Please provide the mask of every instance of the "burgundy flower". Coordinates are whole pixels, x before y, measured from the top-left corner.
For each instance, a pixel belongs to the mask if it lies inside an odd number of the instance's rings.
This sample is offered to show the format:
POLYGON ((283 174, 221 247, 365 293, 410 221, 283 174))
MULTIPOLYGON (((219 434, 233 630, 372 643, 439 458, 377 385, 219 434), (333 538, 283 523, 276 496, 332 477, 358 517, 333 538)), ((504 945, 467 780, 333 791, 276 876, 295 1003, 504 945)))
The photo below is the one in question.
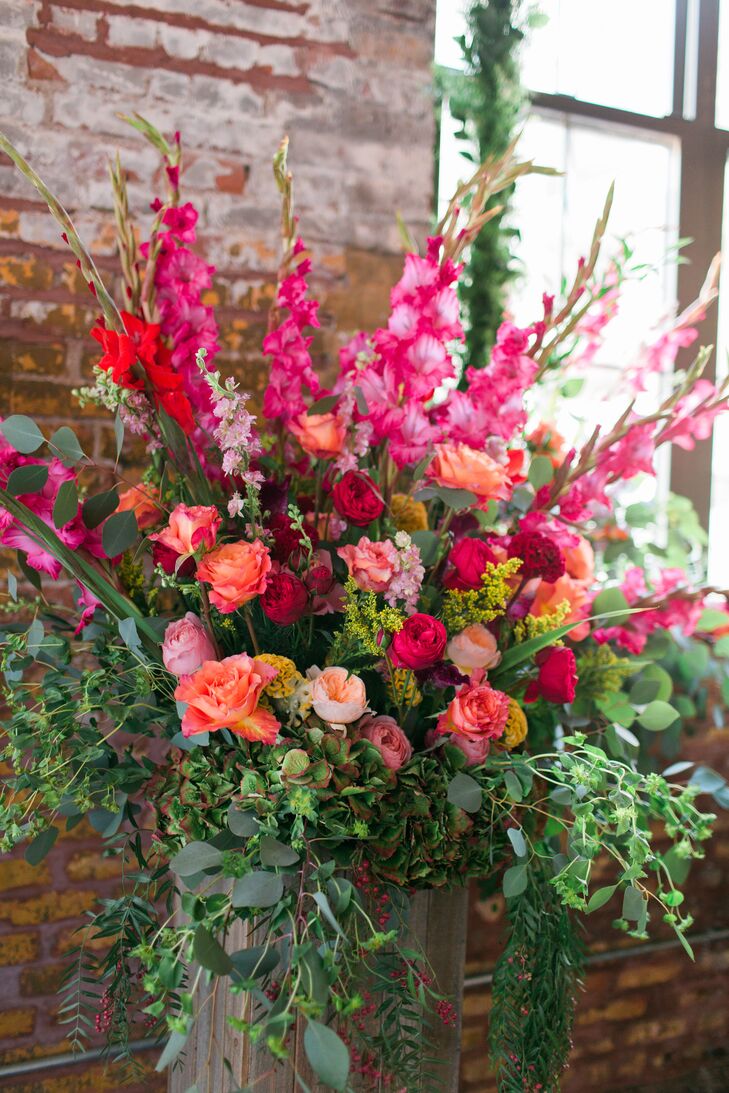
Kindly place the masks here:
POLYGON ((486 569, 487 563, 496 563, 497 559, 493 551, 483 540, 476 538, 463 538, 454 545, 448 556, 449 567, 443 582, 445 588, 461 591, 481 589, 481 578, 486 569))
MULTIPOLYGON (((293 553, 301 549, 302 543, 301 532, 296 529, 288 516, 282 513, 276 513, 268 519, 267 528, 272 535, 274 540, 271 552, 273 558, 283 564, 288 563, 293 553)), ((315 529, 307 525, 306 532, 314 549, 318 546, 319 537, 315 529)))
POLYGON ((334 506, 339 514, 354 526, 365 527, 380 516, 384 510, 384 502, 375 484, 367 474, 357 471, 347 471, 339 481, 334 485, 332 493, 334 506))
POLYGON ((565 558, 559 546, 548 536, 540 532, 523 531, 513 536, 509 542, 508 553, 510 558, 517 557, 522 560, 521 577, 528 579, 539 577, 551 584, 555 582, 565 573, 565 558))
POLYGON ((266 616, 279 625, 288 626, 299 620, 306 609, 308 602, 308 591, 303 582, 295 575, 282 570, 268 576, 266 588, 260 598, 260 604, 266 616))

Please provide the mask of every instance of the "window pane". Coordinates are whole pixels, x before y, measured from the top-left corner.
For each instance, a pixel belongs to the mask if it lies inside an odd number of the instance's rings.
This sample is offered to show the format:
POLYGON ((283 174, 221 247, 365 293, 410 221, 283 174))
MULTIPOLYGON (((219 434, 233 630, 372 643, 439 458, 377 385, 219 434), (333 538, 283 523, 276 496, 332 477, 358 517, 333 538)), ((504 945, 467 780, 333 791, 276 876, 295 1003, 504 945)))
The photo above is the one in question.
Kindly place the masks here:
POLYGON ((675 0, 611 0, 610 5, 582 0, 540 0, 539 9, 549 20, 546 25, 533 30, 524 51, 523 80, 531 90, 569 95, 585 101, 659 117, 672 112, 675 21, 675 0))
MULTIPOLYGON (((708 556, 708 575, 711 583, 723 588, 729 587, 729 555, 726 544, 729 533, 729 422, 727 414, 722 414, 715 419, 713 438, 710 525, 708 556)), ((729 370, 729 287, 726 283, 726 278, 723 273, 720 284, 716 365, 717 380, 722 381, 729 370)), ((726 248, 729 243, 729 204, 729 165, 725 173, 724 214, 722 229, 722 253, 726 254, 726 248)))
POLYGON ((718 59, 715 120, 716 127, 729 130, 729 69, 729 5, 725 0, 720 4, 719 17, 718 59))
POLYGON ((470 5, 470 0, 438 0, 436 8, 435 53, 435 63, 452 68, 461 69, 465 66, 460 46, 453 39, 466 33, 466 12, 470 5))

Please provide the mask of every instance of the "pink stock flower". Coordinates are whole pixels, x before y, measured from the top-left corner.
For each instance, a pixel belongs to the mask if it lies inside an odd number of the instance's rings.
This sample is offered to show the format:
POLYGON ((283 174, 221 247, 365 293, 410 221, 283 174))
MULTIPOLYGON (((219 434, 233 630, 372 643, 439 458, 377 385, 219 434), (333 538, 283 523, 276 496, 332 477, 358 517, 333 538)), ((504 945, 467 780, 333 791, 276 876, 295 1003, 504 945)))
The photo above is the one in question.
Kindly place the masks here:
POLYGON ((170 622, 166 628, 162 645, 162 656, 163 662, 168 671, 179 677, 192 674, 198 670, 205 661, 215 661, 217 655, 208 631, 198 616, 188 611, 183 618, 170 622))
POLYGON ((74 631, 74 637, 78 636, 82 631, 93 619, 96 609, 102 607, 101 602, 87 589, 83 586, 79 584, 78 586, 80 593, 76 602, 77 609, 81 609, 81 613, 76 627, 74 631))
POLYGON ((386 591, 399 567, 399 556, 396 546, 389 540, 374 543, 366 536, 362 536, 356 545, 348 545, 337 549, 337 553, 345 562, 351 576, 361 590, 381 593, 386 591))
POLYGON ((371 743, 379 750, 384 764, 388 769, 397 770, 411 759, 413 751, 412 745, 393 717, 386 715, 368 715, 361 720, 358 726, 359 734, 371 743))

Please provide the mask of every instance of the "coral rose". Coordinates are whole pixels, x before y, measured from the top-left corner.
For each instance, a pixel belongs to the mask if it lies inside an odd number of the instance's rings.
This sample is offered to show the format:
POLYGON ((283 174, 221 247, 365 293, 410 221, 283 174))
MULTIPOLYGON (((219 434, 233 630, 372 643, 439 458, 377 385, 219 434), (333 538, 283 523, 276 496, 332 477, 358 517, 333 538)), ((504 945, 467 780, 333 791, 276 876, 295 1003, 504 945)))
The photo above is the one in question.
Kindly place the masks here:
POLYGON ((486 570, 487 563, 497 563, 497 556, 488 544, 477 538, 462 538, 454 546, 448 554, 448 569, 443 581, 444 587, 454 590, 463 591, 480 589, 482 585, 482 576, 486 570))
POLYGON ((193 554, 200 550, 212 550, 215 545, 217 533, 221 523, 221 518, 216 508, 212 506, 188 506, 181 503, 176 506, 169 518, 168 525, 160 532, 149 536, 151 541, 160 543, 179 556, 193 554))
POLYGON ((410 742, 403 731, 392 717, 385 715, 368 716, 362 719, 358 727, 360 734, 377 748, 380 752, 385 766, 392 770, 397 770, 411 758, 413 750, 410 742))
POLYGON ((293 574, 283 570, 273 574, 268 578, 266 587, 260 601, 264 613, 273 621, 282 626, 288 626, 299 620, 305 612, 308 602, 308 591, 305 583, 293 574))
POLYGON ((252 543, 242 542, 226 544, 207 555, 197 568, 197 579, 211 585, 210 602, 222 613, 230 613, 265 591, 267 584, 267 575, 271 569, 271 561, 268 549, 259 539, 252 543))
POLYGON ((162 518, 163 513, 157 501, 159 494, 158 489, 150 486, 137 485, 130 488, 120 494, 117 512, 132 510, 136 517, 138 529, 142 530, 159 522, 162 518))
POLYGON ((207 660, 198 671, 181 679, 174 693, 175 700, 188 704, 182 718, 182 731, 184 736, 226 728, 248 740, 271 744, 275 743, 280 724, 272 713, 258 705, 263 690, 277 675, 276 669, 262 661, 243 654, 227 657, 221 661, 207 660))
MULTIPOLYGON (((570 610, 565 622, 576 622, 585 617, 590 601, 589 589, 587 584, 564 574, 554 584, 543 581, 539 584, 529 612, 537 617, 552 612, 567 600, 570 610)), ((584 622, 574 628, 568 636, 573 640, 582 640, 589 631, 589 622, 584 622)))
POLYGON ((540 696, 550 702, 558 704, 571 703, 575 697, 577 678, 575 655, 572 650, 564 647, 554 647, 540 651, 534 659, 539 671, 537 679, 530 682, 524 696, 524 701, 528 703, 534 702, 540 696))
POLYGON ((594 577, 594 551, 589 541, 581 536, 577 545, 564 550, 566 569, 569 576, 581 581, 591 583, 594 577))
POLYGON ((501 654, 498 650, 496 638, 483 624, 475 623, 468 626, 451 640, 447 646, 447 654, 449 658, 463 674, 468 675, 475 669, 482 669, 486 670, 496 667, 501 659, 501 654))
POLYGON ((360 527, 365 527, 380 516, 384 510, 384 502, 375 484, 369 476, 362 472, 352 470, 346 472, 335 485, 332 492, 333 504, 338 513, 352 525, 360 527))
POLYGON ((392 541, 372 542, 364 535, 356 545, 338 548, 337 553, 345 562, 351 576, 360 589, 377 593, 383 592, 387 590, 400 564, 398 551, 392 541))
POLYGON ((446 647, 447 639, 446 629, 441 621, 427 614, 415 613, 406 619, 401 629, 394 634, 389 651, 390 659, 395 667, 422 670, 430 667, 442 659, 446 647))
POLYGON ((304 450, 313 457, 323 459, 330 458, 341 453, 346 435, 345 425, 331 412, 320 414, 308 414, 304 412, 289 423, 289 428, 304 450))
POLYGON ((451 702, 445 712, 439 717, 436 728, 439 733, 451 733, 466 737, 494 739, 502 736, 509 714, 509 699, 507 695, 491 687, 488 683, 474 682, 462 687, 451 702))
POLYGON ((307 674, 312 683, 311 688, 313 709, 321 719, 332 724, 345 725, 357 720, 366 712, 367 704, 365 685, 357 675, 350 675, 344 667, 329 667, 321 671, 317 668, 311 668, 307 674))
POLYGON ((489 500, 507 500, 511 494, 511 486, 509 478, 508 467, 499 463, 484 452, 472 448, 462 443, 435 444, 435 455, 428 469, 429 477, 443 487, 467 490, 477 495, 479 507, 485 507, 489 500))
POLYGON ((216 652, 209 634, 201 620, 193 612, 187 612, 183 618, 169 623, 165 631, 162 647, 162 659, 167 670, 178 677, 196 672, 206 660, 215 660, 216 652))

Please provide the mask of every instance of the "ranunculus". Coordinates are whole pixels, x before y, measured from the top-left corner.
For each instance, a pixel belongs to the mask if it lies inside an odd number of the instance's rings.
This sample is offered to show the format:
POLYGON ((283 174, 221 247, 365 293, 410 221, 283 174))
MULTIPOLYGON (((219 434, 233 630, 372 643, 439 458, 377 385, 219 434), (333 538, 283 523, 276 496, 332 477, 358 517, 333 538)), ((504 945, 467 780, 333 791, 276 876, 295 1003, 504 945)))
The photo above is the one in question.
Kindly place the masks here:
POLYGON ((482 669, 487 670, 497 666, 501 659, 501 654, 498 650, 496 638, 483 624, 475 623, 468 626, 451 640, 447 646, 447 655, 461 672, 468 675, 475 669, 482 669))
POLYGON ((387 590, 400 564, 399 553, 392 541, 372 542, 364 535, 357 544, 338 548, 337 553, 345 562, 351 575, 358 587, 365 591, 380 593, 387 590))
POLYGON ((216 659, 216 652, 208 632, 201 620, 193 612, 187 612, 183 618, 169 623, 165 631, 162 647, 162 656, 164 664, 168 671, 177 676, 189 675, 197 671, 205 661, 216 659))
POLYGON ((476 766, 484 763, 488 755, 490 748, 490 739, 486 736, 474 738, 453 733, 448 736, 447 742, 453 746, 458 747, 466 757, 468 766, 476 766))
POLYGON ((380 752, 385 766, 392 770, 397 770, 411 758, 413 750, 410 741, 394 719, 387 715, 367 715, 360 723, 358 727, 361 736, 371 742, 380 752))
POLYGON ((477 496, 480 507, 485 507, 489 500, 507 500, 511 494, 511 486, 509 478, 508 467, 499 463, 483 451, 479 451, 461 443, 435 444, 435 455, 428 469, 429 477, 439 485, 451 488, 468 490, 477 496))
POLYGON ((390 659, 395 666, 419 670, 426 669, 442 659, 447 644, 447 635, 445 627, 441 621, 427 614, 415 613, 406 619, 401 629, 394 634, 389 651, 390 659))
POLYGON ((509 699, 506 694, 492 688, 487 682, 473 682, 460 689, 443 714, 439 717, 436 727, 439 733, 453 733, 460 736, 468 737, 494 739, 502 736, 509 714, 509 699))
POLYGON ((346 428, 343 422, 332 413, 316 414, 308 414, 304 412, 289 423, 289 428, 306 452, 316 458, 327 459, 339 454, 342 450, 346 434, 346 428))
POLYGON ((384 510, 384 502, 375 484, 369 476, 362 472, 352 470, 346 472, 335 485, 332 492, 333 503, 338 513, 354 526, 364 527, 380 516, 384 510))
POLYGON ((486 569, 487 563, 496 563, 497 557, 489 545, 479 538, 462 538, 453 546, 447 558, 448 566, 443 582, 445 588, 461 591, 481 589, 482 585, 481 578, 486 569))
POLYGON ((528 703, 534 702, 540 696, 553 703, 560 704, 570 703, 574 700, 577 681, 576 662, 573 650, 563 647, 553 647, 542 651, 536 655, 535 662, 539 669, 538 677, 528 684, 523 700, 528 703))
POLYGON ((179 555, 195 554, 199 549, 211 550, 215 547, 217 533, 221 523, 221 518, 215 506, 188 506, 181 503, 171 513, 167 526, 160 532, 149 536, 151 541, 160 543, 179 555))
POLYGON ((197 578, 211 585, 210 601, 221 613, 230 613, 265 591, 267 584, 267 576, 271 569, 271 561, 268 549, 259 539, 252 543, 242 542, 225 544, 205 556, 197 569, 197 578))
POLYGON ((174 693, 175 699, 188 705, 181 720, 183 736, 227 728, 249 740, 271 744, 275 743, 280 724, 272 713, 258 705, 263 690, 276 676, 277 670, 266 663, 243 654, 226 657, 221 661, 207 660, 198 671, 181 679, 174 693))
POLYGON ((142 530, 157 523, 162 519, 163 513, 158 503, 159 491, 156 487, 138 485, 131 487, 119 495, 119 503, 116 511, 120 512, 130 510, 134 511, 138 528, 142 530))
POLYGON ((268 618, 280 625, 287 626, 292 624, 302 617, 306 609, 308 601, 308 592, 304 583, 294 574, 282 570, 272 574, 268 577, 266 587, 260 599, 261 607, 268 618))
POLYGON ((302 549, 303 536, 307 536, 311 542, 313 549, 317 547, 319 539, 318 531, 311 525, 307 524, 303 530, 296 529, 290 517, 283 513, 275 513, 267 520, 266 529, 273 537, 273 545, 270 549, 274 558, 283 564, 289 563, 293 553, 299 554, 302 549))
POLYGON ((313 707, 318 716, 329 723, 340 725, 348 724, 359 719, 366 712, 367 704, 365 685, 357 675, 351 675, 344 667, 329 667, 321 671, 316 667, 309 669, 307 674, 312 683, 312 701, 313 707))

